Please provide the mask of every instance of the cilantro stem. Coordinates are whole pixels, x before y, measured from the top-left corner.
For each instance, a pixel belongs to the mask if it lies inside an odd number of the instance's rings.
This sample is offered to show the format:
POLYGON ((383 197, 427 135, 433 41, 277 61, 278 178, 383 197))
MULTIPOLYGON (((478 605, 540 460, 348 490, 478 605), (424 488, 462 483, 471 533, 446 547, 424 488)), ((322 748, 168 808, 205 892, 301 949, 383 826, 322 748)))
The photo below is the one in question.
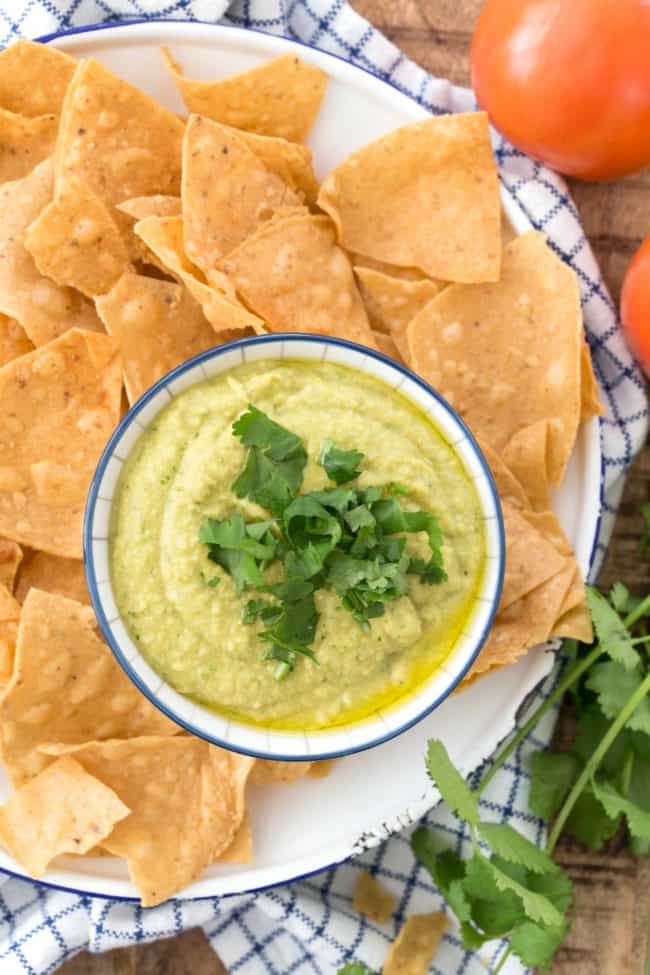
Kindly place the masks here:
POLYGON ((506 950, 500 958, 496 968, 493 971, 492 975, 498 975, 502 970, 507 959, 508 959, 512 952, 510 945, 509 944, 506 950))
POLYGON ((624 620, 624 625, 628 629, 643 616, 650 611, 650 593, 639 604, 624 620))
POLYGON ((602 649, 598 643, 588 656, 578 661, 570 667, 555 689, 535 711, 501 753, 495 759, 475 791, 477 795, 481 794, 495 775, 498 770, 516 750, 521 743, 540 720, 550 709, 579 678, 602 654, 602 649))
POLYGON ((603 758, 618 735, 643 699, 650 693, 650 672, 630 697, 618 716, 613 722, 584 767, 578 778, 574 784, 556 818, 546 846, 547 853, 552 853, 564 826, 578 798, 598 768, 603 758))

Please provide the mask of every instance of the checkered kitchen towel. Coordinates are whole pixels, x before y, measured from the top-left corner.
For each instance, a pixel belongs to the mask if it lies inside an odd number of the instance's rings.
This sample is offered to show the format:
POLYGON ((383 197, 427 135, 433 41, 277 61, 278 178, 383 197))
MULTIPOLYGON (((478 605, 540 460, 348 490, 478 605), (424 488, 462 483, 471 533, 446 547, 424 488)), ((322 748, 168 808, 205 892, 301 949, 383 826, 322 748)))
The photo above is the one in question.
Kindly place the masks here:
MULTIPOLYGON (((233 975, 331 975, 344 960, 356 958, 379 970, 388 945, 407 913, 440 909, 443 903, 424 872, 414 864, 405 835, 399 835, 348 863, 301 882, 257 894, 196 902, 177 901, 146 911, 130 903, 80 897, 11 878, 0 880, 0 972, 4 975, 46 975, 83 947, 96 952, 176 934, 189 927, 201 925, 233 975), (396 918, 383 928, 370 924, 351 910, 351 892, 357 874, 368 867, 399 895, 396 918)), ((240 0, 230 6, 223 0, 0 0, 0 46, 20 36, 32 37, 104 21, 150 17, 220 21, 288 36, 340 56, 383 78, 433 112, 464 111, 474 107, 472 93, 424 73, 341 0, 240 0)), ((648 415, 643 383, 621 338, 614 307, 602 280, 562 180, 497 138, 496 151, 502 177, 534 225, 545 232, 557 253, 574 268, 580 278, 584 314, 598 378, 608 407, 602 426, 605 482, 604 513, 597 555, 602 558, 622 488, 622 475, 644 440, 648 415)), ((555 716, 549 714, 492 782, 482 801, 491 816, 509 820, 539 843, 543 838, 543 824, 527 813, 528 759, 532 752, 549 744, 555 716)), ((436 955, 435 975, 476 975, 492 970, 504 947, 494 942, 479 954, 465 952, 453 927, 436 955)), ((460 851, 467 842, 458 824, 446 811, 434 810, 425 819, 444 832, 460 851)), ((514 958, 504 968, 511 975, 522 971, 514 958)), ((536 697, 546 694, 554 681, 552 675, 536 697)))

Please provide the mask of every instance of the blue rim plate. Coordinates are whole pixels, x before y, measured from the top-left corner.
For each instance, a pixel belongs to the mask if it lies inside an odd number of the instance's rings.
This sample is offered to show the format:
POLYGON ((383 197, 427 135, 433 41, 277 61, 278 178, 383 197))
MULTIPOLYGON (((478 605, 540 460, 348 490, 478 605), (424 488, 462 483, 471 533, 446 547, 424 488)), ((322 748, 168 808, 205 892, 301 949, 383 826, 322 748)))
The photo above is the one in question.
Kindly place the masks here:
MULTIPOLYGON (((396 740, 336 764, 329 778, 264 791, 265 814, 257 822, 256 795, 250 797, 254 831, 263 849, 267 833, 280 833, 288 811, 296 810, 291 843, 280 856, 237 872, 234 868, 213 867, 182 896, 189 900, 263 890, 279 883, 296 880, 336 864, 420 819, 438 799, 427 783, 422 764, 423 744, 419 732, 445 737, 445 728, 435 727, 438 715, 455 728, 453 739, 446 739, 455 763, 466 776, 488 756, 511 729, 521 706, 552 667, 553 655, 537 653, 480 681, 480 695, 472 687, 445 702, 440 709, 396 740), (336 821, 323 823, 323 801, 330 807, 332 795, 340 796, 336 821), (301 844, 303 833, 313 832, 315 822, 322 826, 308 848, 301 844), (384 789, 387 763, 394 770, 391 790, 384 789), (357 802, 360 776, 364 781, 363 803, 357 802), (408 779, 407 767, 417 761, 417 771, 408 779)), ((151 55, 159 44, 187 46, 186 68, 192 76, 194 56, 212 59, 215 48, 229 61, 222 73, 245 70, 255 63, 292 50, 325 69, 333 81, 311 143, 319 176, 324 174, 340 158, 383 131, 427 116, 428 111, 416 94, 339 57, 293 41, 238 27, 177 21, 136 20, 71 29, 42 37, 75 56, 93 54, 163 101, 181 107, 169 78, 151 55), (336 126, 327 132, 332 113, 336 113, 336 126), (375 131, 365 134, 367 125, 375 125, 375 131)), ((569 471, 570 488, 559 493, 554 506, 574 546, 583 571, 588 572, 596 547, 603 470, 597 420, 583 428, 569 471)), ((82 895, 136 901, 123 865, 107 859, 82 861, 64 859, 48 872, 42 884, 82 895)), ((530 228, 532 223, 523 205, 502 185, 502 201, 507 217, 518 234, 530 228)), ((7 873, 26 879, 16 864, 0 851, 0 867, 7 873)))

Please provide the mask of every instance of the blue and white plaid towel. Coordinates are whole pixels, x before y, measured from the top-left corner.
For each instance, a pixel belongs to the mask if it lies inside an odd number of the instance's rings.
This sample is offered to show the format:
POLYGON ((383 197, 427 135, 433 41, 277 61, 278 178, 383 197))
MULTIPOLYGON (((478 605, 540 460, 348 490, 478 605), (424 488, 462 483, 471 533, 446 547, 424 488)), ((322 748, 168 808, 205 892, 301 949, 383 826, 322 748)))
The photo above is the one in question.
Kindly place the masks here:
MULTIPOLYGON (((81 897, 10 878, 0 881, 0 970, 3 975, 46 975, 82 948, 97 952, 172 935, 200 924, 233 975, 332 975, 343 961, 356 958, 380 970, 387 946, 408 913, 438 910, 443 904, 425 872, 414 864, 406 835, 399 835, 357 859, 304 881, 257 894, 202 901, 175 901, 148 911, 128 903, 81 897), (399 896, 395 920, 382 928, 369 923, 351 911, 351 894, 358 871, 369 868, 399 896)), ((472 93, 426 74, 341 0, 242 0, 230 5, 223 0, 0 0, 0 47, 20 36, 33 37, 103 21, 152 17, 220 21, 291 37, 352 61, 384 79, 434 113, 465 111, 475 107, 472 93)), ((563 181, 500 140, 496 152, 503 179, 537 229, 544 230, 556 252, 578 272, 589 341, 608 412, 602 426, 605 473, 605 508, 599 541, 598 563, 609 539, 626 469, 645 439, 648 413, 643 382, 621 338, 614 306, 606 290, 563 181)), ((509 820, 539 843, 544 837, 544 824, 527 813, 528 759, 532 752, 549 744, 555 717, 550 713, 493 781, 481 802, 493 816, 509 820)), ((504 946, 494 943, 479 954, 466 952, 452 928, 438 951, 433 969, 436 975, 478 975, 492 970, 504 946)), ((435 810, 425 819, 446 833, 461 852, 466 841, 457 821, 444 811, 435 810)), ((509 975, 522 971, 514 958, 503 969, 509 975)), ((548 692, 554 679, 552 675, 536 699, 548 692)))

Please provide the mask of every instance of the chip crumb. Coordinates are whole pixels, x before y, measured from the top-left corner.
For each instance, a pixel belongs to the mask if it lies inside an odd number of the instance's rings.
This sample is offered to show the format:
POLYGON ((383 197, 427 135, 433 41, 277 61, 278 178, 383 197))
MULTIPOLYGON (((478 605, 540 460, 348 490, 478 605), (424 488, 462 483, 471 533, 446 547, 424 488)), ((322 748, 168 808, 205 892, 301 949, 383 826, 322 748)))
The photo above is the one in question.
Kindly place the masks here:
POLYGON ((397 899, 378 881, 376 877, 363 870, 358 877, 353 896, 353 907, 355 911, 378 923, 386 923, 394 913, 397 899))
POLYGON ((439 943, 448 927, 447 919, 444 913, 416 914, 407 918, 391 947, 382 969, 382 975, 426 975, 439 943))

